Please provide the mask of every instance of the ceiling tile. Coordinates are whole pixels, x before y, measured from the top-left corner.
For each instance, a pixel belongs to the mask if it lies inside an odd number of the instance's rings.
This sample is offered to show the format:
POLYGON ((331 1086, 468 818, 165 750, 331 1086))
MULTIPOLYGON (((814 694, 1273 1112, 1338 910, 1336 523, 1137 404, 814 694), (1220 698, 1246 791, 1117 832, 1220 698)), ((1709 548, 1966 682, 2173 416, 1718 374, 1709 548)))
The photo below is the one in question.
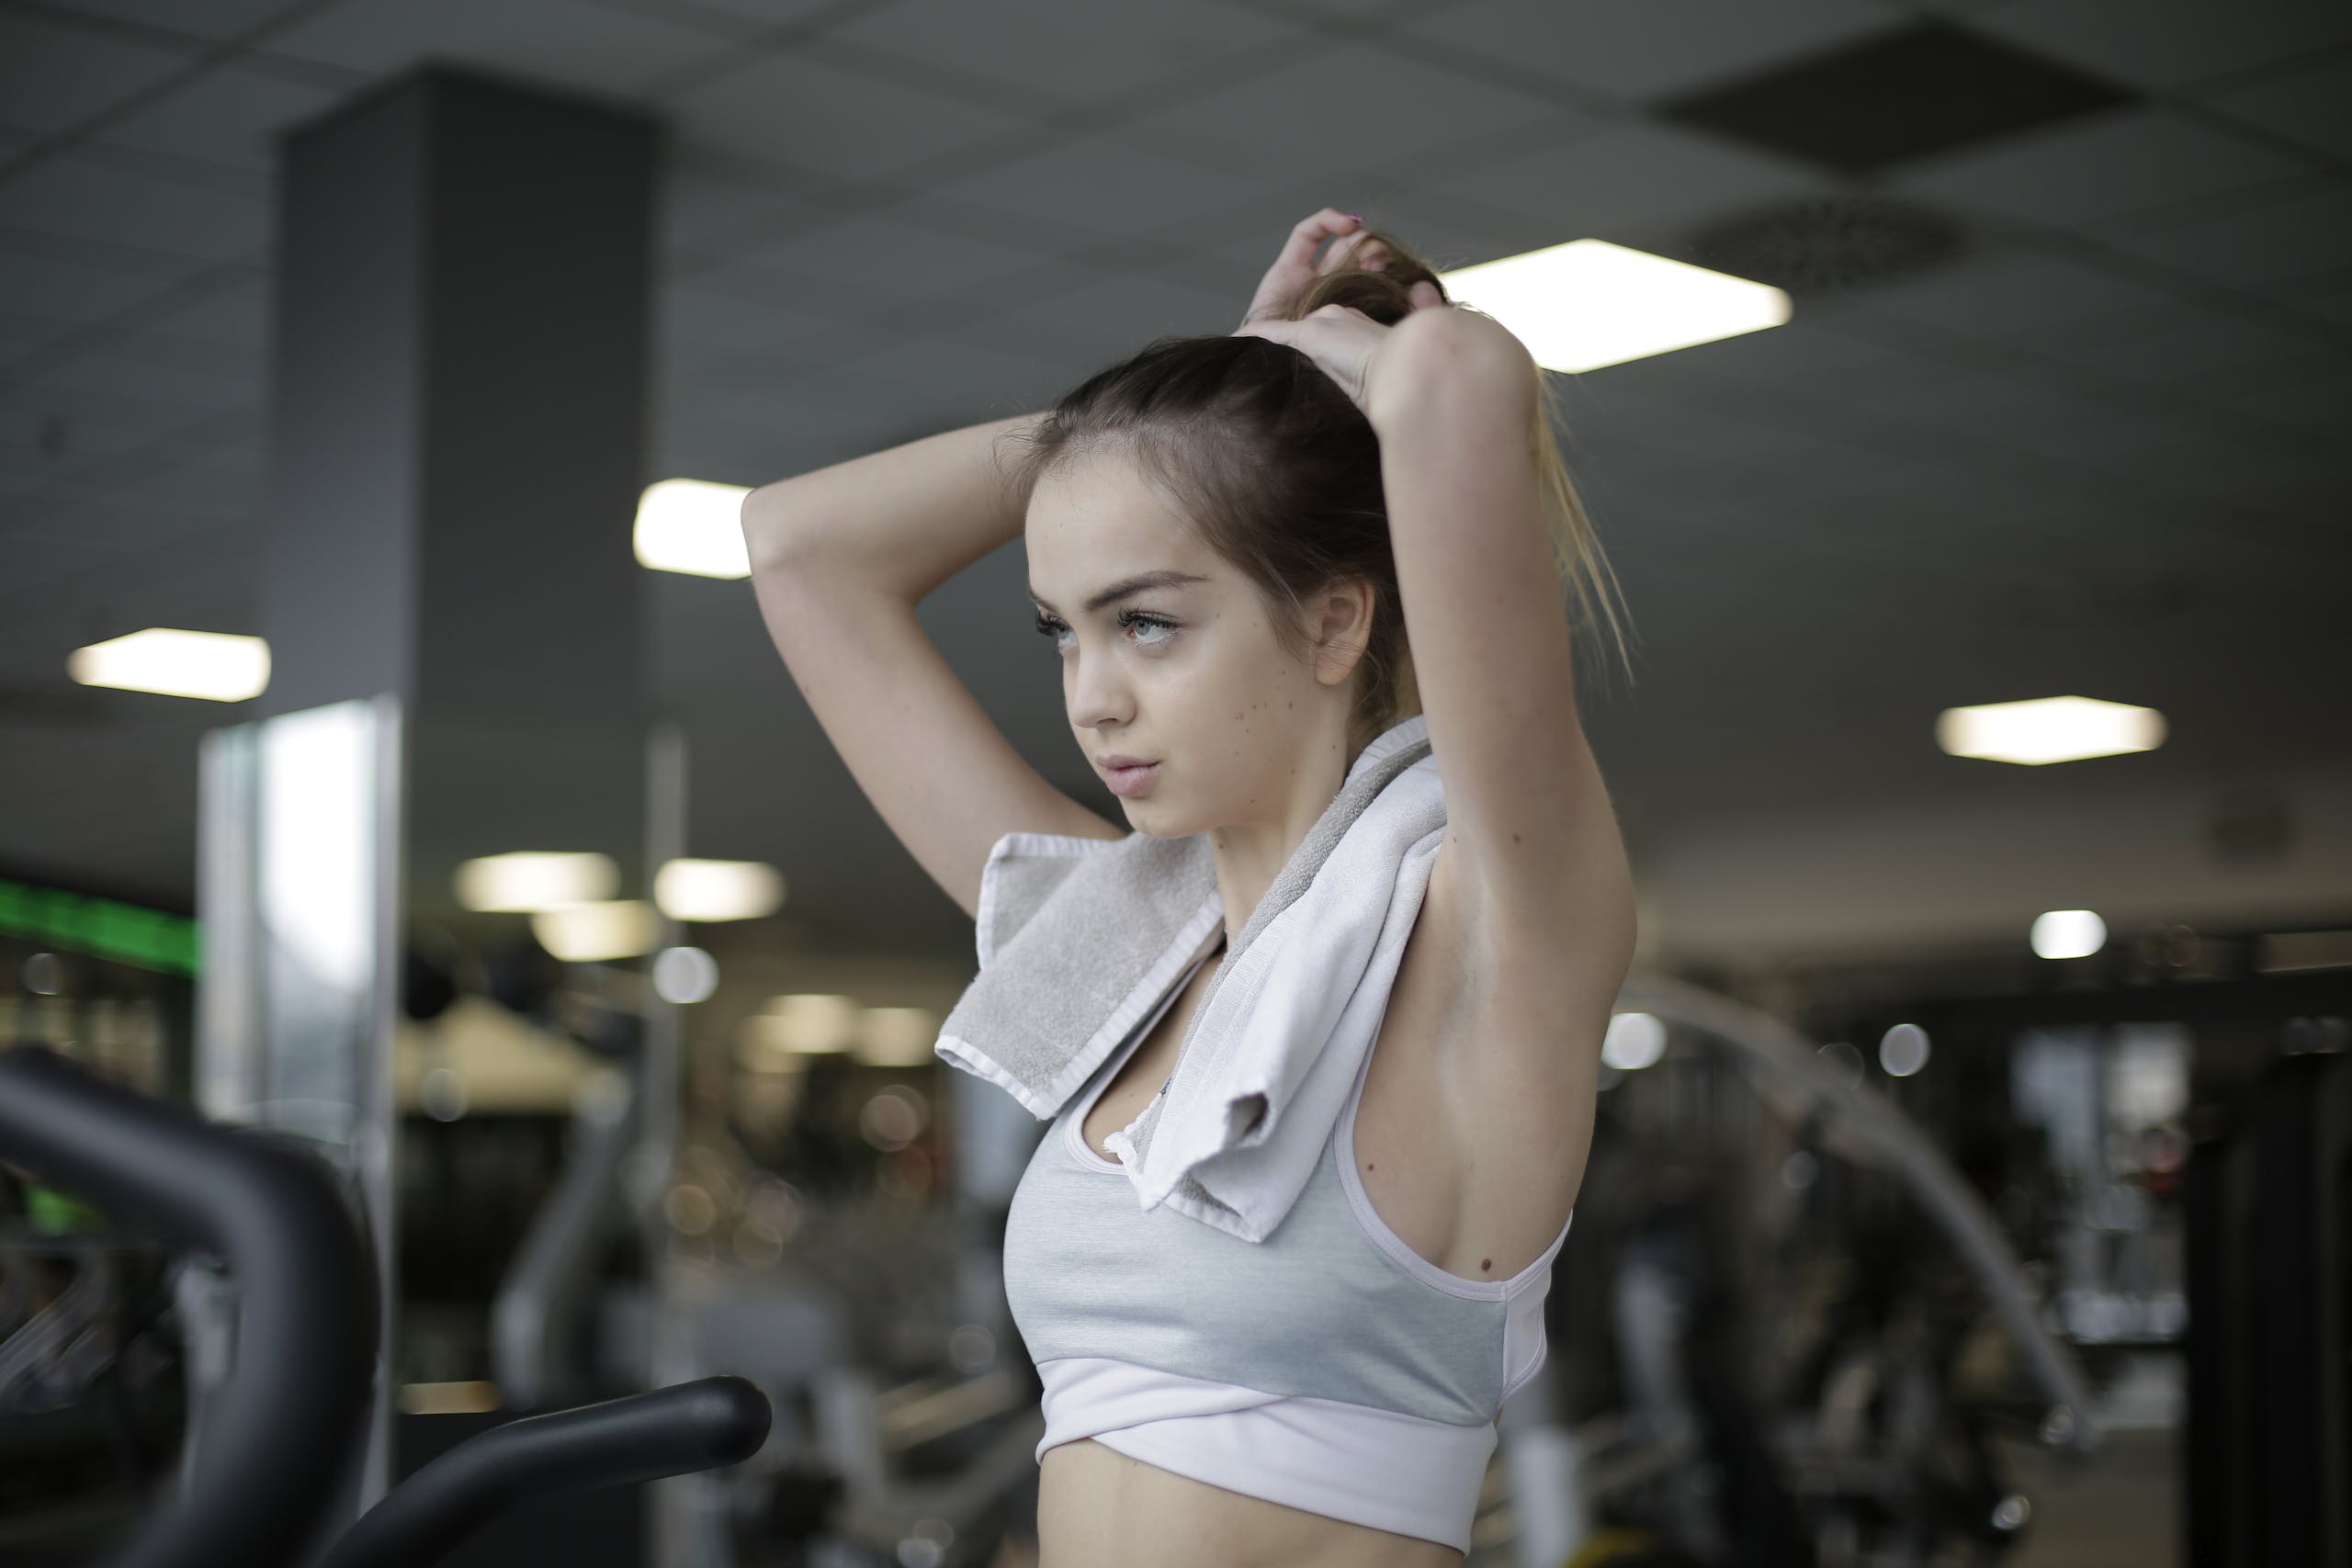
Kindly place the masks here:
POLYGON ((2205 127, 2160 106, 2120 110, 2007 139, 1991 147, 1924 162, 1889 182, 1894 193, 2076 229, 2310 173, 2312 164, 2205 127))
POLYGON ((2111 83, 1941 19, 1921 20, 1653 104, 1659 116, 1670 121, 1860 177, 1897 165, 2111 108, 2132 96, 2111 83))
POLYGON ((778 285, 764 301, 732 293, 718 293, 685 282, 664 288, 659 298, 656 330, 664 377, 695 377, 705 368, 767 355, 787 362, 802 345, 817 345, 840 339, 845 330, 842 311, 808 292, 778 285), (797 299, 803 302, 798 309, 786 302, 797 299))
POLYGON ((223 276, 220 285, 187 303, 142 319, 157 333, 241 350, 254 356, 266 354, 272 328, 271 275, 257 270, 242 276, 223 276))
POLYGON ((1975 462, 2007 448, 2096 468, 2109 465, 2129 467, 2170 436, 2165 428, 2140 416, 2111 411, 2089 397, 2043 388, 2018 375, 1949 365, 1941 372, 1904 385, 1883 384, 1852 412, 1864 429, 1883 425, 1930 430, 1953 443, 1955 457, 1975 462))
POLYGON ((233 36, 288 8, 286 0, 205 0, 201 6, 191 6, 185 0, 51 0, 55 6, 96 17, 130 22, 146 28, 216 40, 233 36))
MULTIPOLYGON (((61 339, 74 328, 51 316, 23 315, 16 310, 0 310, 0 375, 15 363, 61 339)), ((0 258, 0 297, 7 288, 7 261, 0 258)), ((12 295, 8 303, 17 303, 12 295)))
MULTIPOLYGON (((2314 348, 2309 338, 2287 327, 2216 310, 2167 302, 2104 314, 2041 334, 2032 346, 2038 354, 2122 377, 2158 384, 2201 383, 2216 376, 2252 376, 2264 367, 2306 359, 2314 348)), ((2352 350, 2338 353, 2343 363, 2352 367, 2352 350)))
POLYGON ((784 54, 763 54, 740 68, 676 95, 666 106, 679 135, 721 150, 738 152, 829 180, 873 179, 969 149, 989 139, 1037 132, 1034 121, 784 54))
POLYGON ((257 527, 263 502, 264 481, 257 470, 242 471, 187 460, 156 464, 151 471, 108 488, 108 495, 130 506, 177 507, 204 515, 208 523, 242 528, 257 527))
POLYGON ((62 362, 45 366, 37 378, 35 389, 46 394, 55 388, 107 394, 126 399, 147 399, 184 410, 218 411, 251 407, 260 400, 264 389, 261 365, 238 366, 218 359, 199 365, 205 352, 223 353, 209 345, 188 343, 187 363, 164 364, 173 340, 150 338, 125 353, 111 339, 105 348, 81 351, 62 362))
MULTIPOLYGON (((1524 130, 1532 141, 1561 118, 1565 106, 1553 99, 1407 58, 1393 51, 1350 40, 1272 70, 1250 72, 1233 84, 1131 119, 1122 128, 1131 140, 1228 170, 1258 190, 1272 182, 1357 179, 1386 170, 1446 168, 1465 144, 1479 144, 1482 161, 1496 140, 1524 130)), ((1152 190, 1148 169, 1127 200, 1134 201, 1152 190)))
POLYGON ((188 64, 187 53, 17 11, 0 14, 0 61, 9 62, 4 78, 5 118, 17 130, 46 135, 69 129, 154 85, 188 64))
POLYGON ((245 168, 266 174, 276 168, 276 133, 316 115, 345 96, 340 93, 231 64, 222 64, 127 117, 106 125, 93 139, 97 142, 245 168))
POLYGON ((988 205, 1037 225, 1040 251, 1126 239, 1192 221, 1211 220, 1231 203, 1266 192, 1270 179, 1230 172, 1216 172, 1167 157, 1113 134, 1068 139, 1046 150, 944 185, 939 192, 958 201, 988 205))
POLYGON ((1893 329, 1920 328, 1935 337, 2025 339, 2083 319, 2134 309, 2176 307, 2181 298, 2143 280, 2083 263, 1988 243, 1943 272, 1864 293, 1821 301, 1813 306, 1848 330, 1864 332, 1879 321, 1893 329))
POLYGON ((994 0, 983 6, 958 0, 900 0, 828 29, 825 35, 941 71, 978 76, 1043 100, 1070 103, 1114 101, 1149 92, 1157 84, 1227 61, 1246 67, 1253 52, 1298 34, 1298 28, 1259 12, 1207 0, 1159 7, 1071 5, 1066 0, 994 0))
POLYGON ((539 80, 633 96, 665 73, 732 47, 702 29, 650 16, 554 0, 401 0, 398 4, 364 3, 330 6, 271 37, 271 52, 385 77, 434 58, 493 67, 539 80))
POLYGON ((274 217, 266 196, 162 178, 105 164, 90 152, 68 152, 48 159, 0 185, 0 225, 175 255, 221 262, 266 252, 274 217))
POLYGON ((746 391, 672 410, 656 444, 665 470, 725 482, 755 485, 823 467, 878 449, 889 442, 878 433, 888 424, 895 434, 899 421, 878 416, 871 402, 828 396, 820 387, 805 396, 746 391))
POLYGON ((1239 314, 1236 301, 1227 295, 1165 279, 1131 275, 1113 277, 1071 289, 1050 300, 1023 304, 991 316, 990 324, 1001 334, 1022 335, 1034 328, 1040 341, 1057 350, 1069 349, 1088 356, 1085 374, 1137 351, 1159 335, 1229 333, 1239 314))
POLYGON ((2221 85, 2198 95, 2199 101, 2222 114, 2287 137, 2341 160, 2352 160, 2352 114, 2346 106, 2352 103, 2352 54, 2341 53, 2266 74, 2256 81, 2221 85))
POLYGON ((640 14, 713 30, 747 30, 755 35, 771 33, 779 28, 797 24, 811 16, 837 8, 841 0, 573 0, 577 3, 626 13, 640 14))
POLYGON ((947 335, 932 335, 890 344, 856 356, 849 365, 858 378, 886 384, 933 385, 978 407, 1001 407, 1008 413, 1044 407, 1069 386, 1068 366, 1042 349, 1028 355, 1012 353, 947 335))
POLYGON ((2171 87, 2257 66, 2352 40, 2352 7, 2311 0, 2237 0, 2224 6, 2206 0, 2035 0, 1990 9, 1970 17, 1972 27, 2124 81, 2149 87, 2171 87))
POLYGON ((64 538, 111 550, 146 550, 216 531, 220 520, 214 511, 170 504, 147 504, 119 497, 88 502, 49 513, 25 531, 50 538, 64 538))
POLYGON ((14 605, 40 592, 53 589, 119 558, 127 548, 122 544, 74 534, 57 534, 14 527, 0 541, 0 552, 5 552, 7 570, 0 574, 0 605, 14 605))
POLYGON ((2115 236, 2109 243, 2134 254, 2204 279, 2260 292, 2274 292, 2278 286, 2352 265, 2352 181, 2331 187, 2300 193, 2257 208, 2233 210, 2165 231, 2115 236))
POLYGON ((1825 321, 1802 310, 1783 325, 1697 346, 1704 351, 1703 368, 1708 378, 1767 396, 1805 395, 1828 402, 1864 401, 1881 386, 1898 386, 1941 370, 1939 361, 1897 344, 1883 344, 1839 329, 1834 318, 1825 321))
POLYGON ((854 276, 861 290, 879 290, 914 304, 932 297, 966 295, 1001 280, 1015 280, 1051 266, 1050 257, 1039 251, 912 225, 887 212, 838 219, 803 238, 784 238, 741 251, 737 257, 744 264, 808 279, 820 297, 831 280, 854 276))
POLYGON ((0 378, 0 463, 17 471, 45 474, 84 484, 92 482, 107 464, 135 455, 189 418, 187 409, 150 398, 129 398, 62 386, 35 386, 0 378))
POLYGON ((2271 291, 2272 299, 2298 311, 2345 326, 2352 326, 2352 271, 2339 266, 2307 277, 2282 282, 2271 291))
POLYGON ((802 200, 797 193, 809 183, 805 175, 793 176, 741 154, 673 142, 662 165, 657 189, 657 226, 662 253, 672 255, 722 243, 729 232, 751 224, 789 220, 794 213, 812 215, 827 212, 802 200))
POLYGON ((1902 19, 1867 0, 1781 0, 1761 6, 1746 0, 1643 0, 1639 5, 1569 6, 1555 0, 1467 0, 1405 23, 1400 32, 1477 53, 1514 68, 1542 72, 1628 101, 1651 98, 1784 62, 1899 27, 1902 19))
POLYGON ((1551 225, 1555 243, 1589 236, 1636 243, 1641 234, 1743 207, 1827 192, 1835 188, 1824 175, 1796 163, 1690 132, 1651 125, 1613 125, 1538 145, 1521 156, 1498 155, 1429 181, 1430 186, 1551 225))

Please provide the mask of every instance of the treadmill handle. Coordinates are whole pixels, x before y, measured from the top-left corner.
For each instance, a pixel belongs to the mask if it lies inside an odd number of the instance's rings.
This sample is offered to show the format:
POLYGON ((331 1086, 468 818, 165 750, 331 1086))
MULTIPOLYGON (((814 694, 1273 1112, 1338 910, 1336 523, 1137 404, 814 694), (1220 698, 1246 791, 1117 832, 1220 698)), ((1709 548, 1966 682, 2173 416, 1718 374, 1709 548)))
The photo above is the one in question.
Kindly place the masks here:
POLYGON ((584 1487, 641 1482, 736 1463, 756 1452, 767 1438, 773 1413, 766 1396, 741 1376, 715 1376, 610 1401, 518 1419, 468 1438, 407 1477, 352 1527, 327 1559, 324 1568, 428 1568, 503 1508, 525 1497, 584 1487))
POLYGON ((173 1502, 151 1510, 101 1562, 110 1568, 251 1568, 292 1562, 323 1525, 337 1495, 337 1481, 362 1432, 377 1355, 378 1313, 376 1269, 322 1160, 309 1153, 241 1135, 179 1106, 119 1087, 44 1047, 22 1046, 0 1053, 0 1155, 95 1204, 114 1223, 150 1230, 176 1251, 201 1250, 224 1258, 239 1287, 236 1368, 207 1416, 193 1472, 173 1502))

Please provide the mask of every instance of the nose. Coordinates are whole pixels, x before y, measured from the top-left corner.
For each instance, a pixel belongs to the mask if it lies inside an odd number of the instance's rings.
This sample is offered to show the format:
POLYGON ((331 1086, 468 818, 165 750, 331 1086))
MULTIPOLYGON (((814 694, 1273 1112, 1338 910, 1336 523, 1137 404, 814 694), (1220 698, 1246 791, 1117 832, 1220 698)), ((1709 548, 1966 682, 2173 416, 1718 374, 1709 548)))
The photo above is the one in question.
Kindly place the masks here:
POLYGON ((1091 729, 1124 725, 1131 716, 1129 694, 1113 660, 1100 658, 1089 660, 1080 649, 1068 666, 1066 700, 1071 721, 1076 728, 1091 729))

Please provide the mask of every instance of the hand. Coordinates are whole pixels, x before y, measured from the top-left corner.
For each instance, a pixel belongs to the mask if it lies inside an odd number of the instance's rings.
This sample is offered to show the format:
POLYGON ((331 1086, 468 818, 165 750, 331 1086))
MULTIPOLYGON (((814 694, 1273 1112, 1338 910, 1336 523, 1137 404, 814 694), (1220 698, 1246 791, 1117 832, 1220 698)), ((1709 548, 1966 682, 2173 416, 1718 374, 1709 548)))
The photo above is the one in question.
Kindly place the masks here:
MULTIPOLYGON (((1363 412, 1370 418, 1369 393, 1374 364, 1381 348, 1389 342, 1396 329, 1351 306, 1326 305, 1294 321, 1273 318, 1247 322, 1232 335, 1257 335, 1297 348, 1335 381, 1363 412)), ((1414 283, 1409 293, 1414 312, 1445 306, 1436 285, 1424 281, 1414 283)))
MULTIPOLYGON (((1329 207, 1296 224, 1278 255, 1260 283, 1243 320, 1243 329, 1264 319, 1280 320, 1315 278, 1353 262, 1358 248, 1364 246, 1368 236, 1356 217, 1329 207), (1340 236, 1317 261, 1317 251, 1324 239, 1340 236)), ((1365 249, 1361 264, 1368 270, 1382 270, 1387 260, 1385 248, 1375 239, 1365 249)))

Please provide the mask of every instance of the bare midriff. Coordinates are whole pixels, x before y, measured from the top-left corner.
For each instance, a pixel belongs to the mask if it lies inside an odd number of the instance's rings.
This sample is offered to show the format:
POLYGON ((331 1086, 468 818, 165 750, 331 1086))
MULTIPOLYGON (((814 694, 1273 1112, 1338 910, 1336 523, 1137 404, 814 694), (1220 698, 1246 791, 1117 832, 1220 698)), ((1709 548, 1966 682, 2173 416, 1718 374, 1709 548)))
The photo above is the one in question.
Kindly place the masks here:
POLYGON ((1214 1486, 1136 1460, 1091 1439, 1077 1439, 1047 1450, 1041 1465, 1038 1515, 1039 1568, 1460 1568, 1464 1554, 1443 1542, 1386 1531, 1214 1486))

